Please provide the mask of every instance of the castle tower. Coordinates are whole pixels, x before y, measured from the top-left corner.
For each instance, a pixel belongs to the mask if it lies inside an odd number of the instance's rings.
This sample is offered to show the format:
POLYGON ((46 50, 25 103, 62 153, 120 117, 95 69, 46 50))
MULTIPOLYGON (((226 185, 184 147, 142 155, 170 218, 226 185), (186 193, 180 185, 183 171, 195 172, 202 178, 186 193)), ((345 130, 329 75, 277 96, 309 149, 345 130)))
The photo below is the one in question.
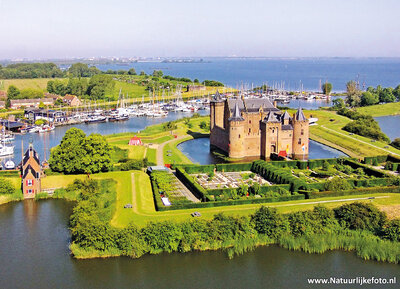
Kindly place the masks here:
POLYGON ((265 159, 269 159, 272 153, 279 153, 281 144, 280 137, 281 139, 280 133, 282 124, 277 118, 274 112, 270 111, 263 121, 261 123, 261 157, 265 159))
POLYGON ((225 108, 224 102, 218 90, 217 90, 213 100, 210 101, 210 129, 212 130, 215 126, 219 126, 221 128, 225 127, 224 126, 224 106, 225 108))
POLYGON ((299 159, 304 159, 308 158, 309 148, 309 122, 306 118, 301 108, 299 108, 297 112, 293 115, 292 123, 293 131, 292 157, 299 159))
POLYGON ((229 139, 228 150, 229 157, 234 158, 242 158, 246 156, 246 153, 244 147, 244 141, 245 137, 244 130, 244 119, 241 114, 239 107, 238 102, 236 102, 232 116, 228 119, 229 127, 229 139))
POLYGON ((27 150, 24 155, 21 164, 21 175, 22 177, 21 186, 24 198, 35 198, 36 194, 41 192, 41 183, 42 171, 40 163, 38 154, 33 148, 32 142, 27 150))

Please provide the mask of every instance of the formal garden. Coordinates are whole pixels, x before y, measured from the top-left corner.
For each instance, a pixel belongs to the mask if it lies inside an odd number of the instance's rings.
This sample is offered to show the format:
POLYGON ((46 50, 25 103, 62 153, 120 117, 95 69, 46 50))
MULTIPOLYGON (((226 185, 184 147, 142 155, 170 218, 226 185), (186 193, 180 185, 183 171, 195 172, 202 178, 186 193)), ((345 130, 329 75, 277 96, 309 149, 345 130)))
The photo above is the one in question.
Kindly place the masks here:
MULTIPOLYGON (((187 188, 202 202, 198 203, 171 201, 172 205, 168 207, 163 206, 157 201, 159 193, 154 193, 157 210, 164 210, 234 205, 309 199, 324 197, 367 194, 372 192, 379 193, 388 193, 399 192, 400 178, 390 172, 379 169, 351 158, 337 158, 302 161, 267 161, 259 160, 249 163, 236 163, 209 165, 176 165, 176 175, 187 188)), ((153 192, 166 191, 163 185, 169 186, 169 182, 161 183, 152 175, 153 192)), ((171 191, 176 190, 172 186, 171 191)))

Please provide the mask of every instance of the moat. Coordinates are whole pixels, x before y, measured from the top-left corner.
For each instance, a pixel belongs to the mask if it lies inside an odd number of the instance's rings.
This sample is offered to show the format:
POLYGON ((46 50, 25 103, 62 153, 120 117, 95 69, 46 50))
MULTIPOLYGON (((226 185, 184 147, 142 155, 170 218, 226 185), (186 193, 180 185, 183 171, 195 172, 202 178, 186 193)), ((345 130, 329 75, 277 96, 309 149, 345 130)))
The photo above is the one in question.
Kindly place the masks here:
MULTIPOLYGON (((192 162, 201 164, 201 165, 221 163, 223 160, 215 156, 210 150, 209 138, 197 138, 199 139, 190 140, 182 143, 177 146, 192 162)), ((344 156, 348 156, 340 151, 314 141, 310 140, 309 147, 309 159, 315 159, 332 158, 344 156)))
MULTIPOLYGON (((364 261, 352 252, 334 251, 321 254, 309 254, 291 251, 274 246, 262 247, 229 260, 226 253, 222 251, 166 254, 144 256, 139 259, 131 259, 123 257, 106 259, 76 260, 71 257, 68 248, 70 235, 67 227, 73 204, 62 200, 28 201, 0 205, 0 289, 21 288, 190 288, 310 288, 306 278, 343 277, 354 278, 358 276, 392 278, 400 275, 400 267, 397 265, 372 261, 364 261)), ((359 284, 345 288, 360 288, 359 284)), ((388 285, 384 288, 397 288, 388 285)))

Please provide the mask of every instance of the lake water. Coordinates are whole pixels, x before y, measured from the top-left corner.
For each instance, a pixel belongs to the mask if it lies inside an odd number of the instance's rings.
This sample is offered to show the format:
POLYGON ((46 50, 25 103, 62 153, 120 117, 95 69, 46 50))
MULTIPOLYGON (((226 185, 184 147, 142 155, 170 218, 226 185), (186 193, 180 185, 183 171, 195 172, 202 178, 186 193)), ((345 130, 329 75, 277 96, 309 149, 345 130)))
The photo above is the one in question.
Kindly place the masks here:
POLYGON ((375 118, 379 124, 380 127, 383 132, 392 140, 396 138, 400 138, 400 115, 394 115, 392 116, 387 116, 377 117, 375 118))
MULTIPOLYGON (((27 200, 22 202, 0 205, 0 289, 28 288, 33 289, 59 288, 149 288, 153 289, 176 288, 295 288, 327 288, 307 285, 307 278, 327 278, 332 277, 345 278, 366 277, 397 278, 400 283, 400 266, 372 261, 364 261, 351 252, 334 251, 318 255, 286 250, 275 246, 263 247, 230 260, 223 251, 210 252, 180 253, 145 256, 139 259, 120 258, 85 260, 76 260, 70 257, 68 246, 70 239, 67 223, 74 204, 61 200, 49 200, 39 201, 27 200)), ((373 287, 355 285, 336 288, 399 288, 398 287, 392 286, 373 287)))
MULTIPOLYGON (((221 159, 214 156, 210 151, 210 147, 209 138, 198 138, 181 143, 177 146, 192 162, 201 164, 201 165, 221 163, 221 159)), ((309 149, 309 159, 313 159, 334 158, 344 156, 348 156, 340 151, 324 145, 314 141, 310 140, 309 149)))
MULTIPOLYGON (((104 135, 120 133, 132 132, 132 137, 136 131, 137 132, 148 126, 185 117, 193 115, 192 113, 174 112, 170 112, 167 117, 161 118, 137 117, 130 118, 129 120, 122 122, 110 122, 91 124, 84 124, 71 125, 56 127, 56 129, 50 132, 41 134, 37 133, 31 133, 23 135, 16 135, 13 143, 15 147, 14 152, 14 156, 10 157, 18 164, 21 160, 21 155, 22 139, 25 150, 26 150, 30 141, 32 141, 35 149, 39 154, 42 161, 45 155, 47 159, 49 158, 50 150, 53 147, 58 145, 63 137, 66 131, 72 127, 75 127, 83 130, 88 135, 92 133, 98 133, 104 135)), ((202 110, 198 112, 202 115, 208 115, 210 111, 202 110)))
POLYGON ((244 86, 248 88, 265 83, 271 86, 275 83, 284 84, 287 90, 299 90, 301 82, 305 90, 319 90, 319 83, 327 81, 333 84, 333 91, 345 91, 347 82, 351 80, 359 80, 361 87, 364 82, 366 87, 381 85, 385 87, 389 86, 394 87, 400 84, 400 58, 290 58, 284 59, 278 58, 205 58, 203 63, 177 63, 143 62, 120 65, 112 64, 96 66, 102 70, 127 70, 133 66, 138 73, 143 70, 149 75, 155 70, 162 70, 164 74, 179 77, 188 77, 192 79, 198 78, 201 82, 206 79, 218 80, 231 87, 238 88, 244 86))

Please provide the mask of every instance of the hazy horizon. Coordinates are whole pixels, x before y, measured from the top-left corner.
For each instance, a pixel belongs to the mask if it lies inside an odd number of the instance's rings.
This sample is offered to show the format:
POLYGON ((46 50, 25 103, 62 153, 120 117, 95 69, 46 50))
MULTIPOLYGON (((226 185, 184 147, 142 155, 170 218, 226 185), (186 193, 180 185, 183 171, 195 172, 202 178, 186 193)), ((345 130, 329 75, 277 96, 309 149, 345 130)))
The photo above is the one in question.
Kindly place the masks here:
POLYGON ((200 2, 177 0, 154 0, 150 2, 121 0, 112 1, 92 0, 81 1, 75 0, 61 2, 46 0, 0 0, 0 24, 3 29, 2 37, 3 41, 0 47, 0 59, 63 59, 97 57, 245 57, 268 58, 306 58, 310 57, 323 58, 341 57, 360 58, 400 58, 400 21, 396 14, 400 9, 400 1, 392 0, 375 1, 371 0, 339 0, 330 2, 313 0, 301 0, 265 1, 249 0, 245 2, 236 0, 226 0, 218 1, 204 0, 200 2))

